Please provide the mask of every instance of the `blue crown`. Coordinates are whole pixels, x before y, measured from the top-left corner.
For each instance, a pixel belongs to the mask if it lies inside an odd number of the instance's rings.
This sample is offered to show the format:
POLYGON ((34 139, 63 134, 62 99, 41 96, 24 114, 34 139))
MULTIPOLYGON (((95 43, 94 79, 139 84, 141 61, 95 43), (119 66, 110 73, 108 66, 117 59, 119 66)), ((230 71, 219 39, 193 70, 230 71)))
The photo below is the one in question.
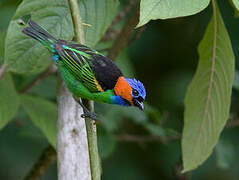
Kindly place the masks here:
POLYGON ((131 87, 131 88, 135 89, 139 92, 139 96, 140 96, 145 100, 146 95, 146 91, 144 86, 143 83, 142 83, 139 81, 135 79, 131 79, 125 78, 125 79, 129 84, 131 87))

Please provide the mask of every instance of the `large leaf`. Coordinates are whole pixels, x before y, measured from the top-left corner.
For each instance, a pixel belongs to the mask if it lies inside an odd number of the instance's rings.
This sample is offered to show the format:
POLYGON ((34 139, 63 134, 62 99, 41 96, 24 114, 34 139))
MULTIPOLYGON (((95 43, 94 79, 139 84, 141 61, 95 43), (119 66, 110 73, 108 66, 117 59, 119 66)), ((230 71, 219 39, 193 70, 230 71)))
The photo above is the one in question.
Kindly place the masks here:
POLYGON ((31 119, 36 126, 39 127, 46 137, 51 144, 52 146, 56 147, 56 128, 57 112, 57 108, 56 104, 42 98, 28 95, 23 95, 22 97, 21 95, 22 105, 24 109, 31 119))
POLYGON ((199 46, 199 54, 200 58, 196 73, 187 91, 185 99, 185 103, 184 124, 182 145, 184 172, 194 169, 208 158, 217 142, 220 134, 228 118, 229 114, 231 94, 234 75, 234 57, 229 36, 224 25, 220 12, 213 1, 214 12, 203 39, 199 46))
POLYGON ((178 17, 187 16, 197 13, 201 11, 209 5, 210 0, 141 0, 140 7, 140 17, 139 24, 136 26, 139 27, 145 24, 151 20, 161 19, 165 19, 178 17))
POLYGON ((104 34, 107 29, 111 23, 117 12, 118 7, 119 3, 118 0, 79 0, 80 13, 82 18, 83 22, 91 25, 90 27, 86 26, 84 28, 86 44, 87 45, 91 47, 94 47, 104 34))
POLYGON ((11 77, 9 73, 6 73, 3 78, 3 79, 0 80, 0 129, 2 129, 15 115, 18 109, 19 105, 19 97, 14 87, 14 85, 11 77))
POLYGON ((28 37, 21 32, 24 27, 18 23, 20 18, 25 15, 31 14, 33 20, 37 22, 56 37, 61 38, 66 40, 70 40, 73 36, 73 27, 70 13, 67 0, 40 0, 24 0, 19 6, 17 10, 15 15, 11 21, 8 29, 5 46, 5 62, 10 70, 14 72, 21 73, 38 73, 45 69, 49 65, 50 61, 50 54, 47 49, 43 47, 40 43, 28 37))

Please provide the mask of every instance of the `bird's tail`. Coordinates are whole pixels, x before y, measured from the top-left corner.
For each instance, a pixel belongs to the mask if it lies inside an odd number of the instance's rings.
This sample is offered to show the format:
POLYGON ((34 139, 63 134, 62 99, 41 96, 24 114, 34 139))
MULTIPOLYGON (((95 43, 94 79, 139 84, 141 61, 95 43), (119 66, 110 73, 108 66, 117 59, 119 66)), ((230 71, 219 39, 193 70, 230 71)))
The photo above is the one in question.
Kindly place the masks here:
POLYGON ((49 50, 53 51, 54 49, 53 45, 56 41, 57 43, 57 39, 55 38, 51 35, 45 30, 36 23, 30 19, 29 18, 28 23, 29 27, 24 28, 22 31, 25 34, 29 36, 38 41, 48 48, 49 50))

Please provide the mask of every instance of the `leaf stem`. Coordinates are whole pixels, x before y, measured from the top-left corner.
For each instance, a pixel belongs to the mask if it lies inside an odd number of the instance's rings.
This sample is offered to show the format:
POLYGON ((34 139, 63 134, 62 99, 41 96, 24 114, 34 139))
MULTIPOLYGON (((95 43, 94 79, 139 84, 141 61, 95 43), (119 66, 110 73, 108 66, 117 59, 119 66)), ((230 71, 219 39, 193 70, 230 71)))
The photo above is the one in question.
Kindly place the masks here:
MULTIPOLYGON (((100 180, 101 178, 101 168, 100 159, 98 151, 97 136, 96 125, 95 121, 90 119, 91 118, 87 118, 85 119, 87 134, 88 144, 90 160, 91 172, 92 180, 100 180)), ((94 110, 94 106, 93 101, 88 101, 88 107, 92 113, 94 110)))
POLYGON ((73 23, 74 27, 74 32, 75 36, 74 37, 76 41, 82 43, 80 44, 85 44, 84 32, 83 28, 83 24, 80 14, 79 5, 78 7, 78 2, 75 0, 69 0, 69 4, 72 16, 73 23))
POLYGON ((112 39, 114 39, 121 31, 121 29, 120 28, 116 30, 113 29, 113 27, 121 21, 130 11, 134 5, 135 1, 136 0, 129 0, 128 4, 127 4, 123 10, 119 12, 119 13, 113 20, 111 24, 102 38, 101 41, 106 41, 112 39))
POLYGON ((34 165, 30 171, 24 179, 25 180, 40 180, 41 176, 45 173, 49 166, 56 162, 56 152, 54 148, 50 145, 46 148, 45 148, 41 155, 39 159, 34 165))
POLYGON ((22 94, 29 92, 30 90, 42 80, 46 78, 50 75, 56 71, 57 70, 53 67, 52 63, 47 69, 37 76, 28 84, 19 91, 22 94))

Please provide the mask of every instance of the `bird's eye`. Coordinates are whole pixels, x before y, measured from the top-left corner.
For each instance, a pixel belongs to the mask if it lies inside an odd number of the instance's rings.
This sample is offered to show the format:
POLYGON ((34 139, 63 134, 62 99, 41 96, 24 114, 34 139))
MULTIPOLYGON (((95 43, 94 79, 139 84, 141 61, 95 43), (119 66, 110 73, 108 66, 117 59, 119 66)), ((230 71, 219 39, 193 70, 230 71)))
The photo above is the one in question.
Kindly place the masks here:
POLYGON ((134 96, 138 96, 139 94, 139 92, 135 89, 132 90, 132 95, 134 96))

